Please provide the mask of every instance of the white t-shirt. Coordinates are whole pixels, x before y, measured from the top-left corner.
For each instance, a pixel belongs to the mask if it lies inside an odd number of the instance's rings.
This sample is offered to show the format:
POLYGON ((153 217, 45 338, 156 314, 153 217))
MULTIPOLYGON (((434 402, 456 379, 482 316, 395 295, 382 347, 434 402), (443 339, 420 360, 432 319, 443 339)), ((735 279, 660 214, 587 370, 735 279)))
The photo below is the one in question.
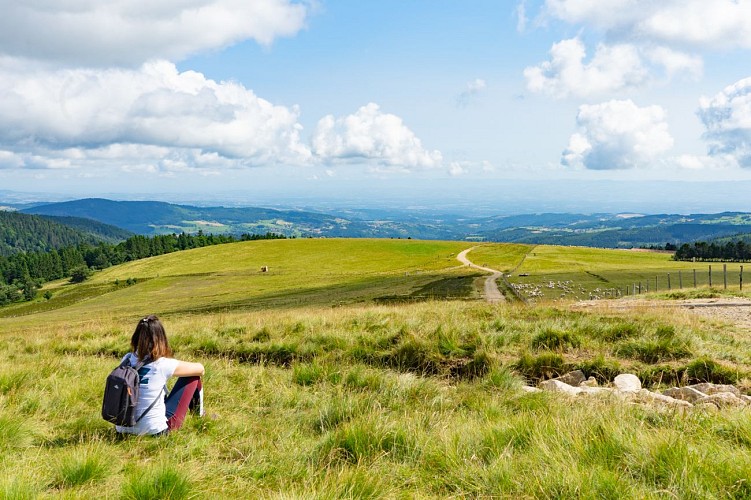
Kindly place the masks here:
MULTIPOLYGON (((140 368, 139 373, 140 377, 139 396, 136 407, 136 418, 140 417, 143 412, 156 400, 156 404, 150 410, 134 427, 126 427, 116 426, 117 432, 143 435, 144 434, 156 434, 167 429, 166 407, 164 401, 165 395, 164 391, 168 379, 171 378, 178 364, 178 360, 163 357, 140 368)), ((133 353, 128 353, 121 362, 128 359, 131 366, 136 366, 138 359, 133 353)))

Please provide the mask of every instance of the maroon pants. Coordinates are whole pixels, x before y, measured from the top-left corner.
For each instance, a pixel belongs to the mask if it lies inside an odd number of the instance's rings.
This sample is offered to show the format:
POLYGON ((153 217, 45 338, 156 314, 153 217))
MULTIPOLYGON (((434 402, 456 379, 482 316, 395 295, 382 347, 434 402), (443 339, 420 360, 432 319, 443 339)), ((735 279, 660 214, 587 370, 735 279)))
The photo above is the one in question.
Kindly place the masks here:
POLYGON ((172 431, 179 429, 182 425, 189 409, 194 410, 200 414, 202 410, 200 406, 201 404, 200 394, 202 390, 202 383, 201 378, 197 376, 191 377, 182 377, 178 378, 174 386, 165 400, 168 429, 172 431))

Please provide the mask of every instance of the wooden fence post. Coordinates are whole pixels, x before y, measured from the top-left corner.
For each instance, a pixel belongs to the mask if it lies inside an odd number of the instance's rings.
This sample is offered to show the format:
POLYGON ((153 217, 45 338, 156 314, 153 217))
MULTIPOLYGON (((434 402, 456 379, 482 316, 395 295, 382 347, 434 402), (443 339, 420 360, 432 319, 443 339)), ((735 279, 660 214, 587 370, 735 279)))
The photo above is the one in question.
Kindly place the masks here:
POLYGON ((727 289, 727 264, 723 264, 723 275, 724 289, 727 289))
POLYGON ((697 284, 696 269, 693 269, 693 287, 696 288, 697 288, 697 284))
POLYGON ((708 273, 709 281, 709 286, 711 289, 712 285, 712 267, 713 266, 709 265, 709 275, 708 273))
POLYGON ((740 290, 744 289, 743 288, 743 265, 741 265, 740 268, 739 278, 739 282, 740 290))
POLYGON ((641 294, 642 292, 642 286, 641 282, 639 282, 638 287, 638 293, 641 294))
POLYGON ((668 290, 671 290, 671 282, 670 273, 667 273, 667 276, 668 290))
POLYGON ((679 289, 682 289, 682 274, 681 270, 678 271, 679 283, 679 289))
POLYGON ((658 278, 659 277, 655 276, 655 286, 654 291, 657 292, 658 290, 658 278))

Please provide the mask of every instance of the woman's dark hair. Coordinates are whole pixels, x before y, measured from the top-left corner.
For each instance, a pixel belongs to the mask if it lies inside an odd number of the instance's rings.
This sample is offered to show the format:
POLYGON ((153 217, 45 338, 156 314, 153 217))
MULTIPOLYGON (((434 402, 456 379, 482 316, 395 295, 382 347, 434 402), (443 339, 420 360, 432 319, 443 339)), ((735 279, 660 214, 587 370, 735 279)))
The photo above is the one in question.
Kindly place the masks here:
POLYGON ((150 315, 140 320, 131 338, 131 349, 141 361, 149 357, 153 362, 162 357, 172 357, 172 352, 169 346, 164 328, 159 319, 156 315, 150 315))

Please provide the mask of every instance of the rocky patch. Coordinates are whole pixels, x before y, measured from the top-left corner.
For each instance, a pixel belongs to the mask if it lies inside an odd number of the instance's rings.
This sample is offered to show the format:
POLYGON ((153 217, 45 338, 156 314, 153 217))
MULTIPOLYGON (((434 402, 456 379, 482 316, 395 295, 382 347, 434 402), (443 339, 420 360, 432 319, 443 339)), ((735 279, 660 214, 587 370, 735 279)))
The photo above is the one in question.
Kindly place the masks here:
POLYGON ((703 383, 682 387, 675 387, 667 389, 660 393, 642 388, 641 383, 637 376, 632 374, 619 374, 609 386, 599 386, 594 378, 585 379, 584 373, 578 370, 556 378, 540 382, 537 387, 524 387, 525 392, 537 392, 542 391, 562 393, 572 397, 595 396, 615 397, 620 399, 642 404, 657 405, 670 408, 681 409, 696 407, 704 409, 713 410, 724 408, 743 407, 751 405, 751 397, 742 394, 737 387, 730 385, 703 383))

